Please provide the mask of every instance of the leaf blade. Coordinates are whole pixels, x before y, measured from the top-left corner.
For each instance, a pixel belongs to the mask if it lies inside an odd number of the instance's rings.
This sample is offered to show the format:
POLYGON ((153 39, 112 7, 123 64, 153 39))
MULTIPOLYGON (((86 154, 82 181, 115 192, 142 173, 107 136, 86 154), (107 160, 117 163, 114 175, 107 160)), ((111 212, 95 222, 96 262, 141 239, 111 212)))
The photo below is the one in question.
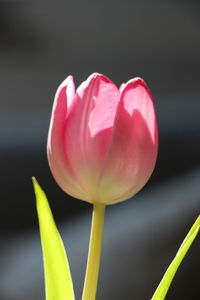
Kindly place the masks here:
POLYGON ((45 286, 46 300, 74 300, 74 293, 70 270, 68 261, 66 253, 60 236, 55 223, 48 201, 44 192, 39 185, 35 178, 33 178, 33 184, 36 197, 36 204, 39 223, 41 242, 42 246, 44 267, 45 281, 45 286))
POLYGON ((192 226, 185 238, 182 243, 178 251, 179 252, 188 240, 192 235, 198 226, 200 226, 200 216, 198 216, 195 222, 192 226))
POLYGON ((167 293, 171 283, 182 261, 189 249, 196 237, 200 229, 200 216, 199 216, 191 228, 186 237, 182 243, 175 257, 168 268, 163 277, 154 294, 151 300, 164 300, 167 293))

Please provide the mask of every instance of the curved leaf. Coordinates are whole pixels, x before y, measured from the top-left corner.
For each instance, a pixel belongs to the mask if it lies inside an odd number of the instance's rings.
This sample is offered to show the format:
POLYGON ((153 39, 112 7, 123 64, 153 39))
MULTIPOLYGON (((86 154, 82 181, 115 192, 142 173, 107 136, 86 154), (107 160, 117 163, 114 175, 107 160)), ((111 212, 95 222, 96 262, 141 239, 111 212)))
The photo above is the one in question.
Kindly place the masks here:
POLYGON ((200 229, 200 215, 195 222, 184 240, 181 245, 174 259, 168 268, 161 281, 153 296, 151 300, 163 300, 165 297, 172 281, 175 275, 178 268, 186 254, 192 244, 200 229))
POLYGON ((64 247, 58 231, 54 221, 48 201, 45 194, 39 185, 35 178, 33 178, 33 182, 36 198, 36 203, 39 223, 41 240, 43 253, 43 257, 45 278, 45 284, 46 300, 74 300, 74 294, 73 285, 72 281, 68 262, 64 247))

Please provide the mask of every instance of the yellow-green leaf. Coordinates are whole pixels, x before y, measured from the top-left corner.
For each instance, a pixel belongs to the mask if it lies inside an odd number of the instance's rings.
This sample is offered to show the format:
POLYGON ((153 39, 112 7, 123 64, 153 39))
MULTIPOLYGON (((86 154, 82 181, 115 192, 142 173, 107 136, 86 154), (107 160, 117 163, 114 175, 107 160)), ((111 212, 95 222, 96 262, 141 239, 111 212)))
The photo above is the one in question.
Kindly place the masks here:
POLYGON ((45 284, 46 300, 74 300, 74 294, 73 285, 71 277, 70 270, 67 258, 63 244, 56 226, 54 220, 48 201, 45 194, 39 185, 35 178, 33 178, 33 182, 36 198, 36 203, 39 222, 40 233, 43 253, 43 257, 45 278, 45 284))
POLYGON ((181 245, 174 259, 168 268, 161 281, 153 296, 151 300, 161 300, 165 299, 165 297, 172 281, 175 275, 178 268, 186 254, 192 244, 200 229, 200 215, 195 222, 184 240, 181 245))

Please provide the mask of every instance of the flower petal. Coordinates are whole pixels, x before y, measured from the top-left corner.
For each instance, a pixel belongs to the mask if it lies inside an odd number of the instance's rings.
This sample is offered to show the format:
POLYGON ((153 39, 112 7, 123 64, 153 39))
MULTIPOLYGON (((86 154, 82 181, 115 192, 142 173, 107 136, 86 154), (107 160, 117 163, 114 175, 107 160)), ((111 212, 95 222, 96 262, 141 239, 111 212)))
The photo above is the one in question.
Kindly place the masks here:
POLYGON ((96 187, 103 164, 104 166, 105 155, 110 142, 116 111, 119 99, 119 89, 108 78, 98 73, 94 73, 84 82, 80 86, 77 90, 71 109, 67 118, 65 133, 65 146, 66 152, 71 164, 76 171, 82 184, 88 192, 89 197, 94 199, 89 199, 90 202, 94 202, 96 197, 96 187))
POLYGON ((116 116, 112 138, 101 180, 99 186, 99 201, 102 202, 114 203, 120 201, 130 198, 142 188, 149 178, 154 168, 157 155, 158 141, 157 127, 155 111, 152 99, 151 94, 143 80, 139 78, 135 78, 123 86, 121 91, 120 100, 116 116), (104 199, 105 195, 105 191, 107 191, 108 198, 104 199))
POLYGON ((68 109, 72 104, 74 96, 74 89, 73 76, 68 76, 59 87, 56 93, 53 107, 50 125, 48 136, 47 148, 47 152, 49 164, 52 172, 57 182, 64 191, 77 198, 86 198, 83 192, 78 184, 73 171, 65 154, 65 151, 63 143, 65 124, 68 109))

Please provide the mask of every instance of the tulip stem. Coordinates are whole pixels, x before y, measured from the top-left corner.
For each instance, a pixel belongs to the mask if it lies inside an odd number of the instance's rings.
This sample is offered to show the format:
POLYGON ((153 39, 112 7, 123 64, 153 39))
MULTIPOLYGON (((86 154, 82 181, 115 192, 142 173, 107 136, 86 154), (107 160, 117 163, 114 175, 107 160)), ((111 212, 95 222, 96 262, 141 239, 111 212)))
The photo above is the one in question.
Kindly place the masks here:
POLYGON ((92 224, 91 228, 90 239, 88 255, 85 279, 83 291, 82 300, 95 300, 96 296, 97 285, 98 279, 100 260, 101 252, 102 239, 103 231, 104 220, 105 208, 105 204, 95 203, 94 202, 93 207, 92 224))

